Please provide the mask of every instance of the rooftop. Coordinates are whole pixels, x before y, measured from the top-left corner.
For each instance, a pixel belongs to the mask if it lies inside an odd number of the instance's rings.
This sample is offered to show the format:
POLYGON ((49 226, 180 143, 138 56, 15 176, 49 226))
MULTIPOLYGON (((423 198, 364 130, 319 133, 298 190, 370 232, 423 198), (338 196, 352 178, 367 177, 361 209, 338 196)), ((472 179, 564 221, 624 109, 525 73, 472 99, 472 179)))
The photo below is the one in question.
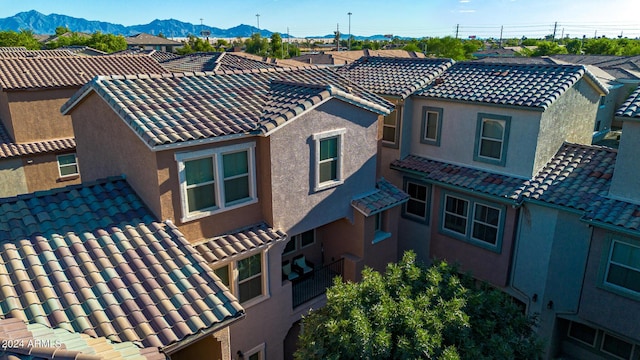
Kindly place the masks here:
POLYGON ((640 118, 640 85, 626 100, 616 112, 615 115, 626 118, 640 118))
POLYGON ((286 234, 280 231, 269 227, 265 224, 261 223, 223 235, 203 241, 195 245, 196 250, 202 255, 207 262, 211 264, 229 259, 239 254, 243 254, 255 250, 262 249, 278 241, 286 240, 286 234))
POLYGON ((352 200, 351 205, 357 210, 366 216, 370 216, 376 214, 393 207, 403 204, 409 200, 409 195, 398 188, 383 178, 381 178, 376 184, 376 190, 367 194, 358 197, 352 200))
POLYGON ((57 152, 75 149, 76 146, 75 139, 71 138, 61 139, 57 139, 41 141, 25 143, 16 143, 13 141, 2 123, 0 121, 0 159, 30 155, 51 152, 57 152))
MULTIPOLYGON (((171 72, 220 72, 241 70, 264 69, 284 67, 275 63, 270 63, 257 59, 253 59, 246 57, 237 55, 231 52, 213 52, 209 53, 195 53, 186 55, 172 59, 161 61, 162 66, 171 72)), ((300 63, 301 66, 305 66, 305 64, 300 63)))

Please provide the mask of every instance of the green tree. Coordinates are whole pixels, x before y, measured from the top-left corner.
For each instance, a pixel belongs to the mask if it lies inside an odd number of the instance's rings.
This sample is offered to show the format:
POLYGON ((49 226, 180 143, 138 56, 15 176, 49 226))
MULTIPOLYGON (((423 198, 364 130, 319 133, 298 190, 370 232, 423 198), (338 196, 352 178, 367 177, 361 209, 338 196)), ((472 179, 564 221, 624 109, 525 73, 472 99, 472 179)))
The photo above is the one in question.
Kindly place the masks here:
POLYGON ((369 269, 364 269, 362 281, 358 283, 343 283, 338 278, 327 292, 327 305, 319 310, 312 311, 303 318, 303 324, 299 339, 299 348, 295 354, 296 359, 416 359, 420 358, 453 360, 458 359, 486 360, 491 359, 539 359, 542 353, 542 344, 533 331, 534 319, 525 316, 508 295, 485 284, 477 286, 469 275, 459 275, 455 267, 439 262, 428 268, 416 263, 415 253, 407 252, 399 263, 388 265, 384 275, 369 269))
POLYGON ((0 46, 5 47, 24 47, 31 50, 36 50, 41 49, 42 46, 34 36, 33 32, 30 30, 22 30, 18 32, 17 32, 11 30, 7 31, 0 31, 0 46))
POLYGON ((439 57, 451 58, 455 60, 463 60, 472 58, 473 54, 477 49, 476 43, 469 42, 467 46, 464 45, 462 40, 449 36, 442 38, 431 38, 427 40, 427 53, 439 57))
POLYGON ((573 40, 569 40, 566 46, 567 52, 570 54, 581 54, 582 52, 582 41, 578 39, 571 39, 573 40))
POLYGON ((584 50, 585 54, 600 55, 621 55, 622 49, 618 45, 615 40, 610 39, 606 38, 600 38, 596 39, 587 39, 584 45, 584 50))
POLYGON ((259 33, 254 33, 251 37, 245 40, 245 51, 248 53, 254 54, 262 56, 267 56, 268 51, 269 47, 269 43, 266 38, 262 38, 259 33))
POLYGON ((280 58, 280 59, 284 57, 283 50, 283 45, 282 38, 280 34, 276 32, 277 33, 272 33, 269 44, 269 55, 276 58, 280 58))
POLYGON ((189 35, 186 41, 183 41, 183 46, 175 52, 181 55, 184 55, 196 52, 213 52, 217 50, 206 40, 193 35, 189 35))
POLYGON ((537 48, 533 51, 532 56, 545 56, 559 54, 567 54, 567 49, 558 45, 557 43, 549 41, 539 41, 537 44, 537 48))
POLYGON ((55 35, 58 36, 62 35, 66 33, 71 32, 71 31, 68 27, 64 26, 57 26, 55 30, 55 35))
POLYGON ((90 38, 86 41, 84 45, 88 46, 95 49, 109 53, 125 50, 127 47, 126 39, 121 35, 108 34, 102 33, 98 31, 92 34, 90 38))

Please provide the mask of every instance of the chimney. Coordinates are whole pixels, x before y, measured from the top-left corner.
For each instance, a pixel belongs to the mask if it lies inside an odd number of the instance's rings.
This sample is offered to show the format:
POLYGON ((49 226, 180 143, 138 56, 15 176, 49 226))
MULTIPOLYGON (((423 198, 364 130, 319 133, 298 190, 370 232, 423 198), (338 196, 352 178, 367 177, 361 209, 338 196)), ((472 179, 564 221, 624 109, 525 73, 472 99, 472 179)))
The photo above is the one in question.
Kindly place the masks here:
POLYGON ((611 197, 630 202, 640 204, 640 166, 638 166, 638 159, 640 159, 640 147, 638 147, 638 142, 640 138, 640 119, 635 118, 623 117, 623 127, 615 166, 609 193, 611 197))

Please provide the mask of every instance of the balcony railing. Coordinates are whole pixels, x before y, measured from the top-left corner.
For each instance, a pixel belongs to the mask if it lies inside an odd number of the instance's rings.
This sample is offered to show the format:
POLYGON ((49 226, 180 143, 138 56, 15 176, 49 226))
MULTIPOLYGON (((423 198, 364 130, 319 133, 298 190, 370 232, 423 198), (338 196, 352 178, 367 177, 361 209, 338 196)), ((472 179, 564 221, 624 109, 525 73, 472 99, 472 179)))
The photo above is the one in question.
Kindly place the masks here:
POLYGON ((314 269, 313 272, 300 279, 293 281, 292 285, 293 303, 294 308, 312 299, 325 293, 327 288, 333 284, 333 280, 336 276, 343 277, 343 258, 320 268, 314 269))

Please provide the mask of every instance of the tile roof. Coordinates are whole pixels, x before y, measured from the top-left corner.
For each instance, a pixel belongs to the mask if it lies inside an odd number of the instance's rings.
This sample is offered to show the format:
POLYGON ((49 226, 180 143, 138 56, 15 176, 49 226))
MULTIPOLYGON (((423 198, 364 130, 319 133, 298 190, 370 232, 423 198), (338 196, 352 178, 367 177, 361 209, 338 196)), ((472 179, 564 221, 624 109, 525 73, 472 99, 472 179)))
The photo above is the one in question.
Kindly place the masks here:
POLYGON ((281 231, 268 227, 266 224, 262 223, 244 229, 207 240, 194 245, 196 249, 209 264, 231 258, 237 255, 246 253, 253 250, 262 249, 278 241, 282 241, 286 239, 286 234, 281 231))
POLYGON ((160 62, 181 57, 182 56, 175 53, 163 51, 155 50, 150 50, 138 48, 130 48, 124 50, 108 54, 108 56, 133 55, 146 55, 151 57, 157 61, 160 62))
POLYGON ((376 185, 376 190, 365 195, 356 198, 352 200, 351 205, 357 210, 366 216, 370 216, 396 206, 406 202, 409 200, 409 195, 404 192, 383 178, 381 178, 376 185))
POLYGON ((609 92, 583 65, 547 65, 537 64, 531 65, 472 62, 457 63, 452 66, 441 76, 416 94, 426 97, 455 100, 546 109, 558 98, 581 79, 586 76, 604 94, 609 92))
POLYGON ((492 173, 485 170, 476 169, 459 165, 455 165, 418 156, 411 155, 401 160, 394 160, 391 164, 391 168, 399 170, 407 170, 420 173, 425 181, 434 181, 463 188, 484 194, 498 197, 508 199, 515 202, 513 197, 514 192, 522 186, 524 179, 505 175, 492 173))
POLYGON ((90 56, 99 56, 108 55, 108 53, 88 46, 84 46, 76 45, 74 46, 67 46, 59 48, 62 50, 67 50, 75 54, 90 56))
POLYGON ((324 51, 317 53, 306 54, 293 58, 295 60, 306 63, 329 65, 345 65, 353 62, 364 56, 371 57, 383 57, 406 58, 425 58, 424 54, 420 52, 408 51, 395 49, 385 50, 387 49, 379 50, 362 49, 364 50, 338 51, 324 51))
POLYGON ((98 75, 106 75, 119 74, 117 75, 148 73, 159 74, 167 72, 156 61, 146 56, 78 56, 74 55, 65 57, 8 58, 0 58, 0 88, 7 90, 17 90, 46 88, 79 87, 85 84, 98 75))
POLYGON ((67 113, 89 92, 96 91, 112 108, 141 138, 152 149, 159 145, 211 138, 228 135, 265 133, 317 105, 330 96, 377 113, 386 114, 394 107, 391 103, 353 84, 330 69, 284 69, 266 69, 225 74, 206 73, 202 74, 166 74, 162 76, 117 76, 96 78, 73 96, 62 108, 63 113, 67 113))
POLYGON ((11 227, 0 232, 0 317, 16 318, 30 324, 37 323, 52 328, 58 328, 95 337, 103 337, 115 342, 134 342, 143 347, 162 348, 209 331, 214 331, 225 323, 243 315, 243 310, 235 298, 213 273, 208 265, 171 222, 158 223, 148 220, 149 214, 122 179, 110 179, 99 182, 1 200, 0 209, 3 218, 0 223, 11 227))
POLYGON ((398 96, 405 98, 425 86, 435 78, 440 75, 455 62, 450 59, 409 58, 375 57, 363 57, 350 64, 340 67, 337 71, 354 82, 375 93, 382 95, 398 96))
MULTIPOLYGON (((276 68, 285 66, 274 62, 270 63, 264 61, 260 58, 251 58, 244 56, 237 55, 237 53, 229 52, 213 52, 209 53, 194 53, 163 61, 161 61, 161 65, 171 72, 210 72, 214 71, 219 72, 243 70, 264 69, 276 68)), ((308 66, 300 62, 299 66, 308 66)))
POLYGON ((139 34, 131 36, 125 38, 127 44, 132 45, 169 45, 178 46, 183 44, 180 42, 165 38, 145 33, 139 33, 139 34))
POLYGON ((636 80, 640 79, 640 56, 622 56, 600 55, 552 55, 551 58, 560 62, 589 65, 595 65, 618 79, 629 79, 636 80))
POLYGON ((0 349, 0 357, 14 356, 20 359, 45 359, 49 360, 68 359, 88 360, 93 359, 116 360, 163 360, 167 358, 160 353, 157 348, 142 348, 131 342, 116 343, 103 337, 94 338, 84 334, 76 333, 63 329, 52 329, 40 324, 26 324, 22 320, 13 318, 0 319, 0 343, 15 345, 5 347, 0 349))
POLYGON ((640 118, 640 85, 626 100, 616 112, 615 115, 617 116, 629 118, 640 118))
POLYGON ((252 60, 259 61, 264 63, 271 64, 282 67, 302 67, 309 66, 309 64, 295 60, 291 59, 282 59, 270 57, 265 57, 240 51, 238 52, 229 52, 234 56, 246 58, 252 60))
POLYGON ((28 50, 24 48, 19 48, 12 50, 0 50, 0 58, 40 58, 59 57, 63 57, 76 56, 76 53, 66 49, 40 50, 28 50))
POLYGON ((36 154, 50 152, 70 151, 75 149, 76 145, 74 138, 48 140, 26 143, 15 143, 13 141, 2 123, 0 123, 0 159, 36 154))

